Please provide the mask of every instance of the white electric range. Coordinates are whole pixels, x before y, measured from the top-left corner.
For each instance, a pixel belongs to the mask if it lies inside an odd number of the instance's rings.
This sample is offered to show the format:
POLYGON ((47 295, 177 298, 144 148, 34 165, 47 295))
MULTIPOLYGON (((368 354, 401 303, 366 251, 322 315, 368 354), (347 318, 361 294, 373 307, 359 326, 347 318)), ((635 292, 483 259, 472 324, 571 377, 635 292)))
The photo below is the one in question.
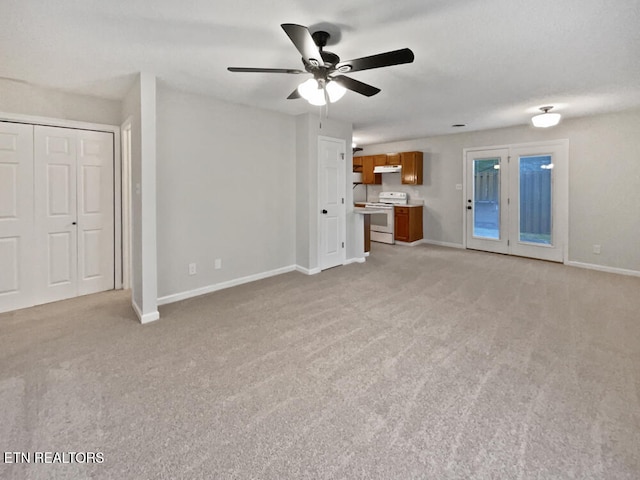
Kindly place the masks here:
POLYGON ((408 197, 406 193, 402 192, 380 192, 378 202, 369 202, 365 203, 365 208, 384 210, 384 213, 376 214, 371 215, 371 241, 373 241, 390 244, 394 244, 394 205, 407 205, 408 201, 408 197))

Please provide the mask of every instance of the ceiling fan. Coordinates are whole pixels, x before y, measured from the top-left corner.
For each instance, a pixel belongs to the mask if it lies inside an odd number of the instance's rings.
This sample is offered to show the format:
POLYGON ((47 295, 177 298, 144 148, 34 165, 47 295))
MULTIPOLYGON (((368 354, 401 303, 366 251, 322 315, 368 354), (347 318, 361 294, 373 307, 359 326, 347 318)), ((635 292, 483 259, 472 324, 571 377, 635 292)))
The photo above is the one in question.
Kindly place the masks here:
POLYGON ((407 48, 391 51, 379 54, 341 62, 339 56, 334 53, 324 50, 331 35, 325 31, 317 31, 312 34, 305 26, 286 23, 281 26, 301 55, 304 69, 257 68, 227 67, 230 72, 238 72, 301 74, 310 73, 314 77, 304 82, 286 98, 290 99, 305 98, 313 105, 324 105, 329 102, 333 103, 343 96, 347 89, 369 97, 379 93, 380 89, 343 75, 347 73, 414 62, 414 53, 407 48))

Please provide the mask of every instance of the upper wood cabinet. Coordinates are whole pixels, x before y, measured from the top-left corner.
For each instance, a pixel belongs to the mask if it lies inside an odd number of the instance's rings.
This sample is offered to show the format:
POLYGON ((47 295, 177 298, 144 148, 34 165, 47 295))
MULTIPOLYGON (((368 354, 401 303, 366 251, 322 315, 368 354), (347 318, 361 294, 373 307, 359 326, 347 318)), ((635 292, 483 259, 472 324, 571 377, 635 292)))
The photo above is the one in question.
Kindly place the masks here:
POLYGON ((373 155, 374 162, 374 166, 383 166, 387 165, 387 155, 385 154, 376 154, 378 155, 373 155))
POLYGON ((353 172, 362 172, 363 170, 362 161, 362 157, 353 157, 353 172))
POLYGON ((386 157, 386 165, 399 165, 401 164, 400 153, 393 153, 391 154, 387 154, 386 157))
POLYGON ((400 157, 402 169, 402 177, 401 182, 402 184, 421 185, 423 182, 423 152, 417 151, 411 152, 401 152, 400 157))
POLYGON ((374 173, 375 160, 373 156, 362 156, 362 173, 363 174, 362 181, 363 184, 382 184, 382 176, 378 173, 374 173))
POLYGON ((373 173, 374 166, 395 165, 402 165, 401 184, 420 185, 423 183, 423 152, 417 151, 411 152, 406 152, 387 154, 381 154, 353 157, 353 172, 362 172, 363 175, 362 184, 382 184, 382 175, 373 173))

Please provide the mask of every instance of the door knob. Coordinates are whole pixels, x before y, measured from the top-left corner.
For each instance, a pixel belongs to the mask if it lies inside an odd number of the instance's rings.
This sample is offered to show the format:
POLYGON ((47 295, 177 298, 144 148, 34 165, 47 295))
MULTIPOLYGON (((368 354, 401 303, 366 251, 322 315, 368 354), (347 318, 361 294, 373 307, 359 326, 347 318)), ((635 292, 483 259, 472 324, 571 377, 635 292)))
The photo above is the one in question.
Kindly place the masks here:
POLYGON ((468 210, 472 210, 472 206, 467 206, 467 208, 468 210))
POLYGON ((77 222, 73 221, 75 222, 72 222, 72 225, 77 225, 77 222))
POLYGON ((326 214, 329 212, 325 209, 323 209, 322 212, 322 214, 326 214))

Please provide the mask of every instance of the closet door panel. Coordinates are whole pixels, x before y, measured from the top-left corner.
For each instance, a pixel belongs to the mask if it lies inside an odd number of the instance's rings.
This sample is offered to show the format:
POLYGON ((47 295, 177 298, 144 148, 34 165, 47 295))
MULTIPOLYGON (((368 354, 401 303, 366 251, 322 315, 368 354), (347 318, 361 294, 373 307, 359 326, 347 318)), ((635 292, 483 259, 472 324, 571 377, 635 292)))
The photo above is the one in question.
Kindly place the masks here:
POLYGON ((34 131, 35 229, 35 255, 37 259, 34 285, 37 304, 60 300, 77 296, 77 258, 78 254, 77 237, 77 212, 76 177, 77 163, 76 159, 77 131, 63 128, 36 126, 34 131))
POLYGON ((0 122, 0 312, 23 308, 32 304, 31 274, 33 266, 32 252, 33 224, 33 126, 29 125, 5 122, 0 122))
POLYGON ((114 288, 114 225, 113 172, 113 135, 109 133, 84 131, 79 133, 78 141, 78 287, 80 295, 98 292, 114 288))

